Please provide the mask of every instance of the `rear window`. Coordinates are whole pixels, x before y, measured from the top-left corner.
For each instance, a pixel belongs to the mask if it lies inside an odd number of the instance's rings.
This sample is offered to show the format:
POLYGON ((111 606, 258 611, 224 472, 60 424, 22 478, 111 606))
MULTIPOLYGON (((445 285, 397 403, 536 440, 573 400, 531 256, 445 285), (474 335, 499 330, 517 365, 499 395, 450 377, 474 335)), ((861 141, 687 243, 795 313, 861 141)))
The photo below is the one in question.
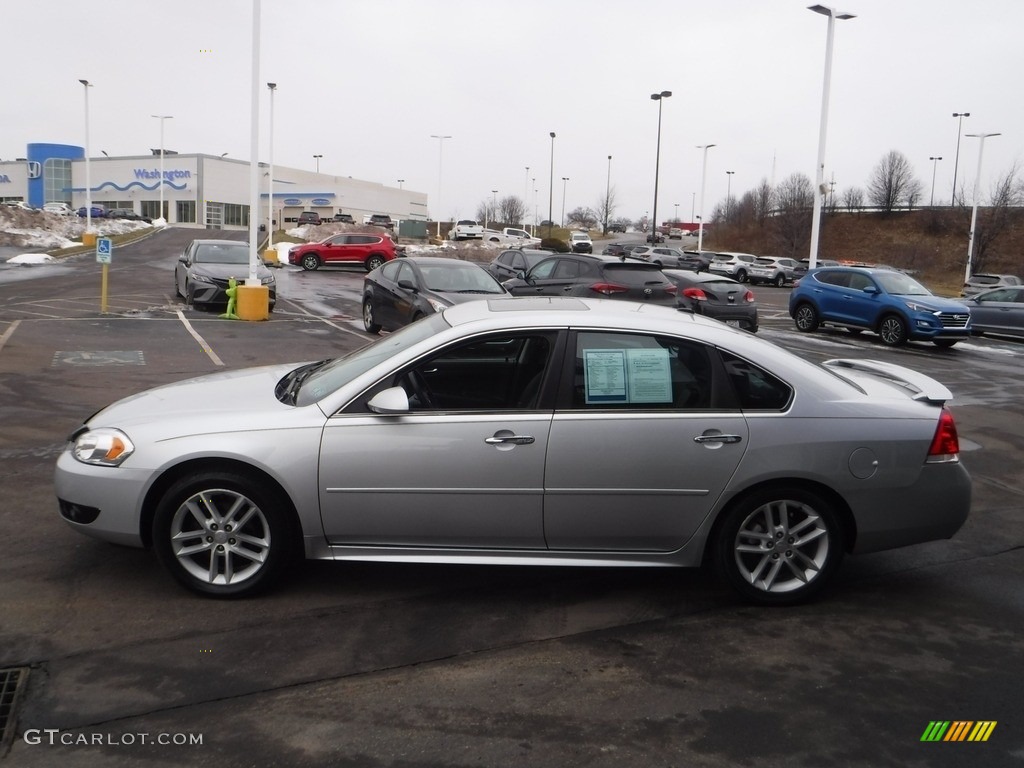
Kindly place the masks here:
POLYGON ((762 266, 772 266, 775 264, 774 260, 766 258, 758 258, 754 260, 754 264, 762 266))
POLYGON ((714 261, 721 262, 728 262, 732 260, 731 256, 719 254, 716 254, 713 258, 714 261))
POLYGON ((616 263, 603 265, 602 271, 608 278, 628 286, 636 286, 640 287, 653 284, 657 285, 670 282, 664 276, 657 264, 631 263, 626 263, 616 263))

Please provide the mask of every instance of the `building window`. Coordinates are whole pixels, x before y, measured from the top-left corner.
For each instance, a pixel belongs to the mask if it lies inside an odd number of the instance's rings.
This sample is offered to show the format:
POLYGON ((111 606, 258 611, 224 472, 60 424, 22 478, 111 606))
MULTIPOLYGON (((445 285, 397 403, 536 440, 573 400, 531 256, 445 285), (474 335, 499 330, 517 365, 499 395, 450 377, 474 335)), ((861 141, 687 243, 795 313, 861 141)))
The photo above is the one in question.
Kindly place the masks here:
POLYGON ((180 223, 196 223, 196 205, 195 201, 176 201, 176 221, 180 223))
POLYGON ((223 209, 223 223, 227 226, 248 226, 249 220, 249 206, 236 204, 224 204, 223 209))
POLYGON ((153 219, 162 218, 167 219, 169 205, 169 201, 164 200, 163 213, 160 213, 160 200, 143 200, 141 203, 141 215, 145 217, 153 219))
POLYGON ((47 158, 43 164, 44 202, 60 202, 71 203, 72 197, 72 160, 60 158, 47 158))

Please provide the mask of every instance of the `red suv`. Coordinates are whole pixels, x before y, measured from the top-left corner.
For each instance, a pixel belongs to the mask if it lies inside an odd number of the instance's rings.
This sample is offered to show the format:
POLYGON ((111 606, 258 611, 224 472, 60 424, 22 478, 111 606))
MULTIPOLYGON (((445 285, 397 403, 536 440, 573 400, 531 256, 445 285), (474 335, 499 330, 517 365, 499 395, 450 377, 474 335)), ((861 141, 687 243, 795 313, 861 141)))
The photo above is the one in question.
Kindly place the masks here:
POLYGON ((332 236, 322 241, 297 245, 290 249, 288 255, 289 264, 300 265, 307 270, 315 270, 323 264, 362 264, 368 272, 395 258, 396 254, 395 244, 389 236, 344 233, 332 236))

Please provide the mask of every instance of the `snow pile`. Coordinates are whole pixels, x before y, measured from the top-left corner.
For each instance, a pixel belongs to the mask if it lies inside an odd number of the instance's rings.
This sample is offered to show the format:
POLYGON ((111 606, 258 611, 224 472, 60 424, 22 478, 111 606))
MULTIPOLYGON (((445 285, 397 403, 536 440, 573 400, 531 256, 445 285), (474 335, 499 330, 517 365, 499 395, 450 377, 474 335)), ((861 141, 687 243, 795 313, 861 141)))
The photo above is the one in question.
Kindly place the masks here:
POLYGON ((22 254, 6 259, 7 263, 16 264, 23 264, 27 265, 51 263, 55 261, 49 254, 30 253, 28 254, 22 254))
MULTIPOLYGON (((0 246, 8 246, 44 249, 57 249, 76 245, 86 228, 86 218, 47 213, 42 211, 26 210, 11 206, 0 206, 0 246)), ((91 221, 93 230, 101 237, 132 232, 149 227, 145 222, 138 221, 97 219, 91 221)))

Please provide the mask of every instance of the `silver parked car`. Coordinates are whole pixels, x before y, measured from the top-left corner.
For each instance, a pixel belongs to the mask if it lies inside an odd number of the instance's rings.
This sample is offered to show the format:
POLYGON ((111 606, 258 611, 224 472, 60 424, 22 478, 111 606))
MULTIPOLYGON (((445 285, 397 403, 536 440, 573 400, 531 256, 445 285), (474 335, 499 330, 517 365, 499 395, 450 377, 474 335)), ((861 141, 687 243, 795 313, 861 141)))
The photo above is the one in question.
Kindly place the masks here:
POLYGON ((1008 286, 983 292, 966 299, 964 303, 970 308, 972 323, 972 332, 976 335, 992 334, 999 335, 1024 336, 1024 286, 1008 286))
POLYGON ((674 308, 614 300, 542 297, 469 302, 426 317, 341 358, 226 372, 171 384, 113 403, 74 432, 56 464, 55 486, 61 516, 77 531, 116 543, 151 547, 176 579, 197 592, 222 598, 251 594, 274 583, 294 557, 395 562, 600 566, 696 566, 712 560, 741 596, 758 603, 785 604, 807 599, 826 585, 846 552, 868 552, 951 537, 968 517, 972 481, 962 465, 948 389, 929 377, 890 363, 843 359, 815 365, 755 336, 674 308))

